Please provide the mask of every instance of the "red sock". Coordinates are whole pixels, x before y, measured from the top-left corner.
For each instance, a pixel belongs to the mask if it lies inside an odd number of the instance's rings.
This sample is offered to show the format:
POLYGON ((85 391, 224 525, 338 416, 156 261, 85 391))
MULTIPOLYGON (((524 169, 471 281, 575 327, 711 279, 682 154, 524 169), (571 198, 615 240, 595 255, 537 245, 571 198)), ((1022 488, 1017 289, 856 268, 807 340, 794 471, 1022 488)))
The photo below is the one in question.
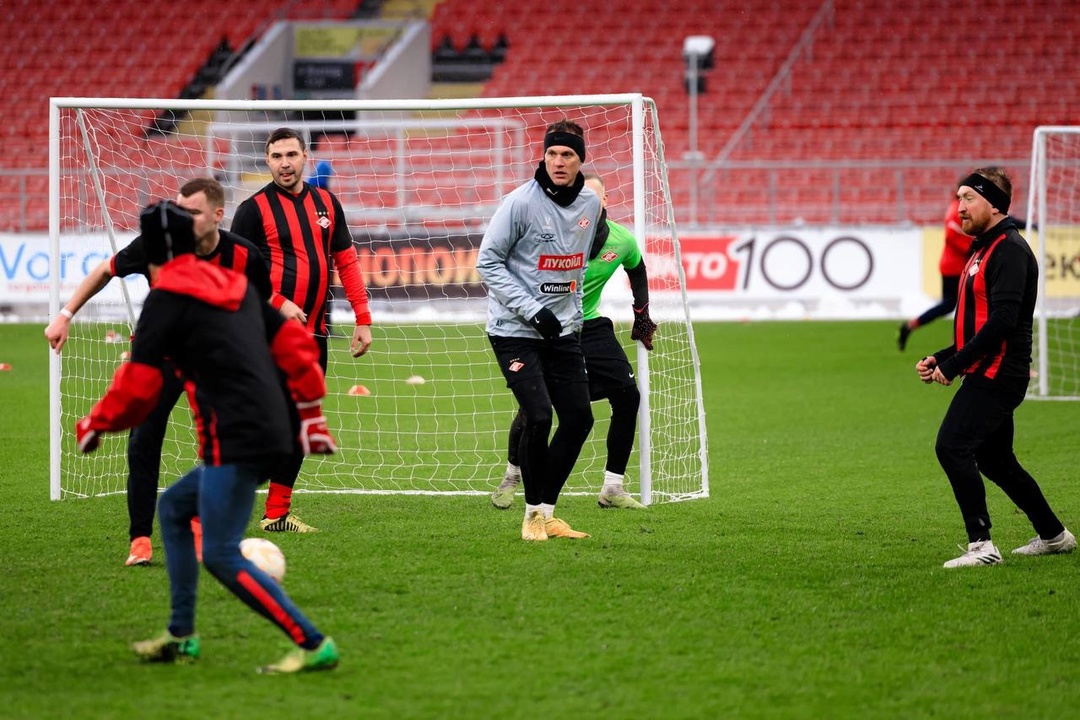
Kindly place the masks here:
POLYGON ((270 482, 268 488, 268 495, 265 507, 265 517, 269 519, 276 519, 288 514, 291 504, 291 498, 292 488, 275 482, 270 482))

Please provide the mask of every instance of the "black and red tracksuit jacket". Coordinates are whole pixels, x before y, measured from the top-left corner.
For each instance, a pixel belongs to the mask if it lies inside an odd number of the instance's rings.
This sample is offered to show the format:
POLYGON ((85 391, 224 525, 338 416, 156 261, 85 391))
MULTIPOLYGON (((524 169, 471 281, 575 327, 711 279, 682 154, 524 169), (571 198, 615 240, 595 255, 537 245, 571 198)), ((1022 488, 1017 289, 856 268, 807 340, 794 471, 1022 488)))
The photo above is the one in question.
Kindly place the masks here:
POLYGON ((244 462, 265 468, 292 454, 295 444, 288 403, 320 400, 326 392, 317 344, 299 323, 289 322, 258 295, 245 276, 197 259, 194 255, 184 255, 164 265, 145 302, 135 332, 130 359, 117 370, 110 388, 90 413, 90 428, 100 432, 124 430, 140 423, 155 406, 162 384, 162 367, 167 357, 185 378, 203 463, 211 466, 244 462), (282 385, 279 369, 285 374, 287 389, 282 385))
POLYGON ((1033 319, 1037 295, 1039 271, 1035 255, 1011 218, 1006 218, 973 240, 970 256, 962 273, 954 322, 954 344, 934 354, 944 376, 950 380, 961 374, 965 377, 1027 386, 1032 359, 1033 319))
POLYGON ((232 231, 252 241, 259 249, 268 265, 272 289, 271 304, 279 310, 285 300, 293 302, 306 313, 308 330, 315 334, 325 335, 332 269, 336 269, 355 316, 357 325, 371 325, 367 291, 360 271, 355 249, 340 202, 330 191, 303 183, 299 193, 293 194, 271 182, 238 206, 231 227, 232 231))

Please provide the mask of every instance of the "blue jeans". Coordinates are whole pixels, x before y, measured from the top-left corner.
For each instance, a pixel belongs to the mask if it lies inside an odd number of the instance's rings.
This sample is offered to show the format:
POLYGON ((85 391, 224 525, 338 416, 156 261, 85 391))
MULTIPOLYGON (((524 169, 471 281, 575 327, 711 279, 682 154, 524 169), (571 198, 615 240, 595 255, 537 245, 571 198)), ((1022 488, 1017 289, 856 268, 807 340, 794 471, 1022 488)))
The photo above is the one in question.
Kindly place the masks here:
POLYGON ((168 631, 181 638, 194 632, 198 568, 190 522, 196 515, 200 517, 203 531, 203 566, 220 582, 249 607, 279 627, 299 646, 314 650, 324 637, 293 603, 276 582, 242 556, 239 547, 252 512, 256 490, 262 476, 257 467, 243 463, 213 467, 198 465, 161 494, 158 511, 171 590, 171 616, 168 631))

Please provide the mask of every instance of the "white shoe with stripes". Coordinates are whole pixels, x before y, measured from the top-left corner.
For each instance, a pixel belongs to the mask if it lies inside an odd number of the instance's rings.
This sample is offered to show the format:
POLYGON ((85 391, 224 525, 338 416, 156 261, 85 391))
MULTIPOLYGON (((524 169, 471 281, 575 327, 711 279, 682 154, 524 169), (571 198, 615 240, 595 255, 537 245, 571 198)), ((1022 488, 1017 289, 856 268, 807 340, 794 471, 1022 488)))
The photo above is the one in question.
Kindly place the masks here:
POLYGON ((990 540, 968 543, 966 552, 960 556, 944 563, 943 568, 971 567, 998 564, 1002 562, 1002 557, 1000 553, 990 540))
POLYGON ((1012 551, 1013 554, 1036 556, 1040 555, 1069 553, 1077 549, 1077 539, 1071 532, 1066 529, 1061 533, 1051 540, 1045 540, 1037 536, 1027 544, 1012 551))

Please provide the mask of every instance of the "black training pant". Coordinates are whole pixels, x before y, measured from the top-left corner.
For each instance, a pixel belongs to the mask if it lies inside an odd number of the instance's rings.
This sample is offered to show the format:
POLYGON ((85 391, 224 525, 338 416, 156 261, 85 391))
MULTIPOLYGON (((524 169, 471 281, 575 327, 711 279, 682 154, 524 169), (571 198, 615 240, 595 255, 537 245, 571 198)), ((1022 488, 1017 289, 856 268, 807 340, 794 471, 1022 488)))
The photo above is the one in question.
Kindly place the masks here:
POLYGON ((526 504, 555 504, 588 436, 593 424, 585 364, 577 334, 570 334, 552 341, 524 338, 489 336, 499 366, 525 417, 525 422, 518 448, 526 504), (560 422, 549 443, 553 420, 553 409, 560 422))
POLYGON ((936 444, 937 457, 951 484, 964 521, 970 543, 990 539, 991 522, 988 513, 982 475, 998 485, 1019 509, 1025 512, 1040 538, 1051 539, 1063 531, 1063 525, 1051 509, 1035 479, 1020 465, 1013 451, 1014 427, 1013 413, 1023 400, 1027 384, 1010 378, 993 381, 978 378, 966 378, 956 392, 939 429, 936 444))
MULTIPOLYGON (((295 405, 292 401, 290 392, 285 384, 284 376, 282 373, 282 382, 284 391, 290 402, 287 402, 294 439, 296 439, 291 456, 275 469, 269 477, 269 481, 292 488, 295 486, 305 456, 299 441, 300 420, 295 405)), ((313 337, 320 350, 320 364, 325 375, 328 365, 328 339, 326 335, 315 334, 313 337)))
POLYGON ((184 390, 184 380, 177 375, 172 363, 165 363, 162 368, 163 383, 157 404, 148 417, 130 431, 127 452, 129 470, 127 486, 127 501, 129 516, 129 536, 132 540, 137 537, 149 537, 152 533, 159 484, 162 447, 171 412, 184 390))
MULTIPOLYGON (((584 321, 581 336, 581 343, 588 375, 590 401, 607 399, 612 407, 606 443, 607 455, 605 471, 624 476, 632 452, 640 400, 633 369, 615 334, 612 321, 604 316, 584 321)), ((520 409, 511 425, 508 447, 508 462, 520 466, 519 449, 525 422, 524 412, 520 409)))

